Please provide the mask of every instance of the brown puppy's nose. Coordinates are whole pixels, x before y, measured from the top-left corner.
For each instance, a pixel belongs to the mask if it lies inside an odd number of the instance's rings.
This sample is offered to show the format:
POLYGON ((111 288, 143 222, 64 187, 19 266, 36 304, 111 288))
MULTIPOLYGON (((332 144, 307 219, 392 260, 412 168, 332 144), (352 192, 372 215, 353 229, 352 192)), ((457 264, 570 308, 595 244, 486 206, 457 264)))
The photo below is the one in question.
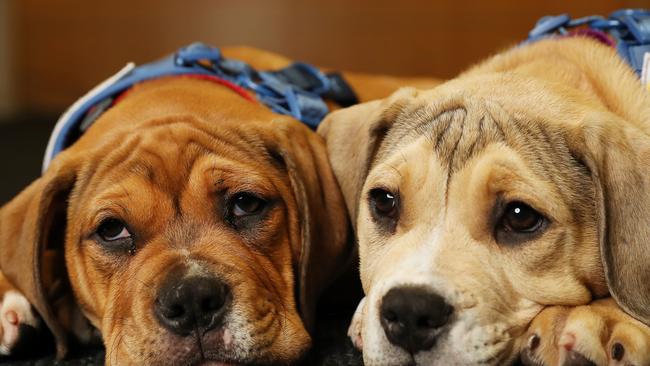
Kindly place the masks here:
POLYGON ((221 325, 228 306, 230 295, 228 286, 223 282, 215 278, 203 277, 175 278, 172 276, 165 281, 159 291, 155 304, 155 313, 160 323, 169 330, 179 335, 188 335, 195 331, 205 332, 221 325))
POLYGON ((383 297, 380 312, 380 322, 389 341, 411 353, 429 349, 434 345, 437 334, 437 329, 446 324, 453 310, 451 306, 439 295, 421 287, 399 287, 392 289, 383 297))

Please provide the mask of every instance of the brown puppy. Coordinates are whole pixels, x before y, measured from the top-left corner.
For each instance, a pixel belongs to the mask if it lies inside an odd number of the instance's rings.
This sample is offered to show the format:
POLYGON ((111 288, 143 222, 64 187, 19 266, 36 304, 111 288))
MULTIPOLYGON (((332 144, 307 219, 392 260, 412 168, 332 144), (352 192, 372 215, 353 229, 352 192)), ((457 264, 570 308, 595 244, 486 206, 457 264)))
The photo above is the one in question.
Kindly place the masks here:
POLYGON ((588 39, 544 40, 499 54, 451 81, 429 91, 405 89, 386 99, 331 113, 318 131, 327 139, 329 155, 357 231, 365 296, 349 330, 367 365, 501 365, 513 362, 523 350, 525 361, 538 365, 578 365, 595 364, 648 365, 650 306, 650 249, 647 243, 650 230, 650 96, 615 50, 588 39), (591 301, 612 295, 615 301, 591 301))
MULTIPOLYGON (((323 140, 301 123, 289 117, 276 114, 259 104, 246 100, 229 89, 204 80, 185 78, 163 78, 136 85, 118 104, 103 114, 74 145, 58 155, 44 175, 0 210, 0 265, 5 275, 25 294, 57 337, 59 356, 66 352, 65 332, 77 328, 68 306, 53 306, 53 269, 43 269, 43 254, 61 249, 65 254, 65 273, 83 315, 100 331, 106 348, 106 365, 149 364, 288 364, 300 358, 310 345, 309 329, 318 295, 344 268, 355 251, 348 238, 348 222, 343 200, 329 165, 323 140)), ((244 48, 228 50, 224 53, 261 69, 283 67, 290 61, 273 54, 244 48)), ((396 78, 373 79, 360 75, 350 77, 361 98, 395 89, 396 78)))

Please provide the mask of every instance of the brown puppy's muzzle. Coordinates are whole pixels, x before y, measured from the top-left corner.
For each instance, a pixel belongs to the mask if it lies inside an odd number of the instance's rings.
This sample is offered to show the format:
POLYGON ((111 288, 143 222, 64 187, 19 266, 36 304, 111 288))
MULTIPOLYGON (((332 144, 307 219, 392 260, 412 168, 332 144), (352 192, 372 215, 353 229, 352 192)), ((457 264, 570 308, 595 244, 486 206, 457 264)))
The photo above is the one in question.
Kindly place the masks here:
POLYGON ((180 271, 176 271, 169 274, 160 287, 154 305, 154 312, 159 323, 174 334, 182 336, 188 336, 194 333, 197 338, 212 331, 221 329, 225 315, 229 310, 231 299, 230 287, 223 281, 213 276, 204 275, 187 277, 180 271))

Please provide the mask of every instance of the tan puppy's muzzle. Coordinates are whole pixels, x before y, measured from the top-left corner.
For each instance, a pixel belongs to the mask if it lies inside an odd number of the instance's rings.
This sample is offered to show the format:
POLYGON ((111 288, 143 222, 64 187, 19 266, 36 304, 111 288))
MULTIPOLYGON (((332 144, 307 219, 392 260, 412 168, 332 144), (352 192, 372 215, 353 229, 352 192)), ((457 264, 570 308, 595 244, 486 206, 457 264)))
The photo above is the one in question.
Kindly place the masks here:
POLYGON ((381 299, 380 318, 381 325, 389 341, 411 353, 416 353, 423 350, 428 350, 432 347, 441 328, 446 325, 452 315, 453 307, 447 303, 443 297, 426 287, 401 286, 390 289, 381 299))

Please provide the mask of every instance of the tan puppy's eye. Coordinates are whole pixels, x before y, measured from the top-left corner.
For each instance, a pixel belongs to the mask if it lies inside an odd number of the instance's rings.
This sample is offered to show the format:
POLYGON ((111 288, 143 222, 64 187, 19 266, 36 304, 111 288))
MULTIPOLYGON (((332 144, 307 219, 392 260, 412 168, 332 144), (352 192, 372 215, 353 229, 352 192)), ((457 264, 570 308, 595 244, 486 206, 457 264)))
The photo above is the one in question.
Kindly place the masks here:
POLYGON ((543 216, 529 206, 521 202, 513 202, 508 204, 504 213, 503 219, 502 219, 504 228, 511 231, 525 233, 530 233, 535 231, 540 228, 544 220, 543 216))
POLYGON ((499 205, 501 209, 497 208, 498 218, 494 233, 496 241, 502 244, 510 245, 519 244, 533 239, 542 234, 549 225, 549 220, 543 215, 525 203, 518 201, 513 201, 504 206, 499 205))
POLYGON ((377 215, 387 217, 392 217, 396 216, 398 207, 398 200, 396 195, 389 191, 381 188, 377 188, 370 191, 371 208, 377 215))
POLYGON ((103 221, 100 225, 96 232, 101 239, 108 242, 131 238, 131 235, 126 226, 122 221, 115 219, 111 218, 103 221))
POLYGON ((369 191, 369 196, 368 196, 370 212, 378 228, 386 232, 393 233, 397 225, 397 221, 399 214, 399 208, 400 204, 399 199, 399 195, 383 188, 376 188, 369 191))
POLYGON ((232 214, 237 217, 252 215, 260 212, 264 207, 266 202, 260 198, 252 194, 248 193, 240 193, 235 195, 232 201, 232 214))

